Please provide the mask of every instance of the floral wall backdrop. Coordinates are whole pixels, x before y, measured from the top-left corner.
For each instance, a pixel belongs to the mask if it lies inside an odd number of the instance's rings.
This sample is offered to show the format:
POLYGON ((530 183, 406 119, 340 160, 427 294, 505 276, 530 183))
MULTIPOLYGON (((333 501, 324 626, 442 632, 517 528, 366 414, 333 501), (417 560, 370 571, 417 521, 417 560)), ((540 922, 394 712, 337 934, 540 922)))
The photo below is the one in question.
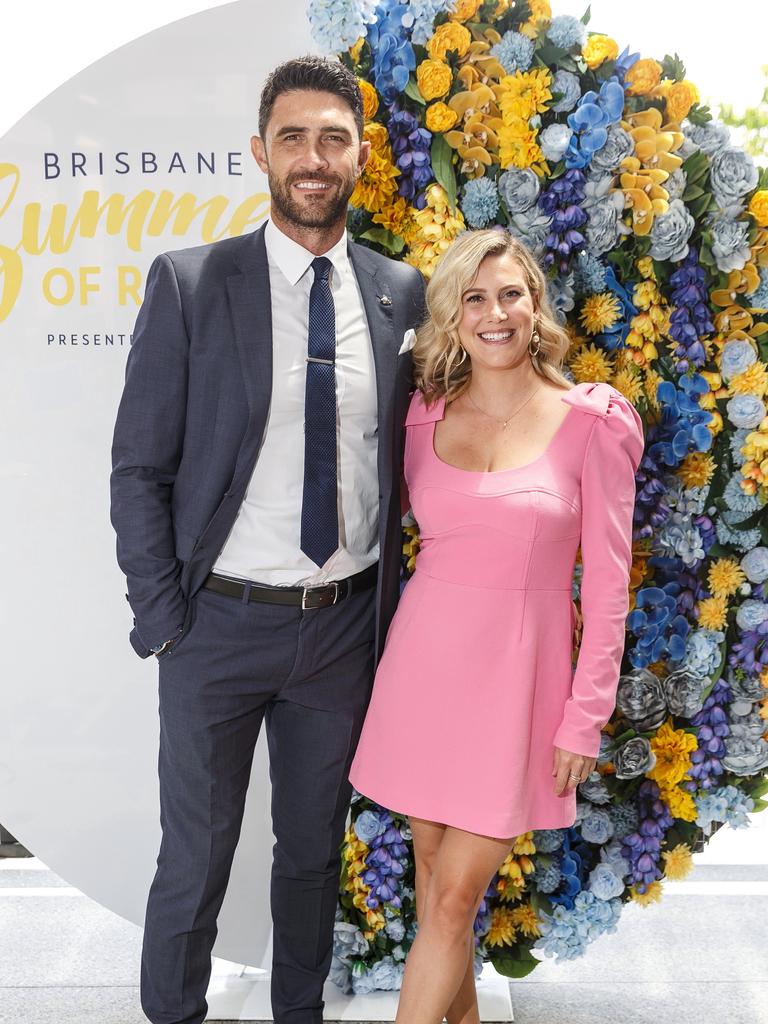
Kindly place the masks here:
MULTIPOLYGON (((504 975, 524 977, 544 958, 575 959, 597 935, 614 930, 624 904, 660 901, 666 880, 682 879, 692 868, 692 856, 720 826, 745 827, 748 813, 768 807, 768 450, 768 180, 703 105, 678 56, 637 54, 578 18, 553 13, 547 0, 309 0, 308 13, 315 43, 356 72, 362 92, 372 156, 351 199, 348 228, 357 241, 419 267, 428 278, 453 239, 465 229, 497 225, 527 242, 547 270, 551 300, 572 338, 565 371, 573 381, 608 381, 634 403, 646 423, 646 451, 637 476, 632 573, 624 659, 614 715, 604 730, 596 771, 578 788, 577 819, 571 828, 524 833, 491 884, 475 921, 477 971, 487 959, 504 975)), ((400 988, 404 960, 416 931, 412 853, 406 820, 356 795, 344 848, 332 978, 347 991, 400 988)), ((404 527, 403 586, 407 585, 418 547, 418 523, 404 527)), ((577 563, 573 594, 578 604, 580 570, 577 563)))

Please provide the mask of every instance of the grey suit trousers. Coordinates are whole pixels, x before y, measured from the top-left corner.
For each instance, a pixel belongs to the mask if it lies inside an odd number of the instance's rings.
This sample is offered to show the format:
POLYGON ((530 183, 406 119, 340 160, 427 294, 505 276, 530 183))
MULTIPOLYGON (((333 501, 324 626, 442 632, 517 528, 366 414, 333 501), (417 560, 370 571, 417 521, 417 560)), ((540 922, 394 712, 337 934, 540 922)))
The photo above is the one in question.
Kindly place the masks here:
POLYGON ((271 988, 274 1019, 281 1024, 321 1024, 322 988, 330 967, 340 868, 340 849, 351 790, 347 777, 369 699, 374 675, 375 596, 374 588, 354 594, 332 607, 311 610, 245 601, 203 589, 195 593, 189 626, 177 644, 159 657, 161 847, 147 905, 141 975, 142 1007, 152 1024, 202 1024, 207 1010, 205 995, 211 972, 211 952, 240 829, 254 747, 264 719, 269 749, 274 843, 271 892, 274 946, 271 988))

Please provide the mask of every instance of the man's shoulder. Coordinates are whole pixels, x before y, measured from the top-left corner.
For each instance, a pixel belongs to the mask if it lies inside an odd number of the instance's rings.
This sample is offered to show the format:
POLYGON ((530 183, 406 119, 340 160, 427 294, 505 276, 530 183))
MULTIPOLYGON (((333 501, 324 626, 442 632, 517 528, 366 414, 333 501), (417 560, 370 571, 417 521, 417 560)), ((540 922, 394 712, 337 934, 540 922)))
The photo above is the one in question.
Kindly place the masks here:
POLYGON ((222 239, 215 242, 176 250, 167 251, 164 255, 169 259, 177 273, 185 276, 213 272, 222 272, 233 273, 245 262, 255 257, 260 230, 241 235, 222 239))
POLYGON ((385 256, 374 250, 354 241, 350 241, 355 257, 367 262, 371 268, 386 274, 388 278, 404 285, 408 284, 422 286, 423 278, 420 271, 416 268, 402 261, 385 256))

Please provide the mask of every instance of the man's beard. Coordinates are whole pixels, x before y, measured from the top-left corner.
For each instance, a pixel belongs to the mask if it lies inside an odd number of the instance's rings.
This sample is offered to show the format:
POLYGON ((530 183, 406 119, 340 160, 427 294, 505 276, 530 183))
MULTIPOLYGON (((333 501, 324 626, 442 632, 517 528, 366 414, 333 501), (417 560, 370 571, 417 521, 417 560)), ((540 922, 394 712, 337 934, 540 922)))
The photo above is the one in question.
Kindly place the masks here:
POLYGON ((277 179, 269 169, 268 178, 272 205, 284 220, 303 228, 330 228, 345 220, 349 198, 354 190, 356 179, 353 175, 346 179, 338 175, 328 176, 294 173, 284 181, 277 179), (295 198, 292 187, 296 181, 320 181, 329 183, 333 187, 340 187, 335 200, 326 202, 315 210, 303 204, 295 198))

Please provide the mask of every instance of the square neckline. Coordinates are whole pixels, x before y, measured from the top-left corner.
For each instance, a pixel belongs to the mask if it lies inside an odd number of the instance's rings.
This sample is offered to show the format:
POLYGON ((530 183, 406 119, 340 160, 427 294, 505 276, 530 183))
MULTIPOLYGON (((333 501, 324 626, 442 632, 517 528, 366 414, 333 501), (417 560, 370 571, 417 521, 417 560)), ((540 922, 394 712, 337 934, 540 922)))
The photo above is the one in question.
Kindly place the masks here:
MULTIPOLYGON (((437 454, 435 447, 435 436, 437 423, 443 420, 445 415, 445 395, 440 398, 441 405, 439 418, 433 420, 429 447, 433 459, 439 464, 449 470, 465 474, 485 476, 496 476, 500 474, 506 474, 523 470, 535 465, 543 460, 549 453, 565 426, 576 406, 571 405, 561 423, 545 448, 540 455, 526 463, 516 466, 495 470, 471 470, 462 468, 446 462, 437 454)), ((565 401, 565 395, 560 395, 560 401, 565 401)), ((574 388, 569 388, 564 394, 568 394, 574 388)))

